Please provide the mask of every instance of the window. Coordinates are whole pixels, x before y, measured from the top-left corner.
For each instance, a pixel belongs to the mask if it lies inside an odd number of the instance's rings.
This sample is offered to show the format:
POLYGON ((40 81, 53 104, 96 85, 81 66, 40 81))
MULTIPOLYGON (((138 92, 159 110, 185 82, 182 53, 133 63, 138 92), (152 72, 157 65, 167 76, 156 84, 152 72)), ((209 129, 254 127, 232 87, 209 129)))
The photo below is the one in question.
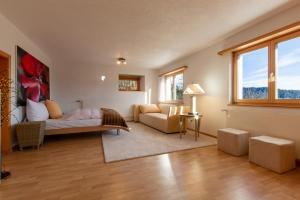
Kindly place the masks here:
POLYGON ((275 70, 277 75, 276 78, 276 99, 300 99, 300 37, 295 38, 284 41, 276 43, 276 68, 275 70))
POLYGON ((165 94, 167 102, 168 101, 175 101, 182 100, 183 98, 183 72, 179 72, 179 73, 169 75, 165 77, 165 83, 166 89, 165 94))
POLYGON ((234 64, 233 73, 234 82, 233 85, 233 101, 237 104, 257 104, 278 106, 283 105, 292 104, 300 106, 300 31, 276 38, 268 41, 233 53, 234 64))
POLYGON ((119 75, 119 91, 141 91, 140 82, 141 77, 140 76, 126 75, 119 75))
POLYGON ((167 77, 166 78, 166 82, 165 80, 166 84, 165 83, 166 87, 166 92, 165 90, 166 96, 166 100, 173 100, 174 98, 174 78, 173 76, 169 76, 167 77))
POLYGON ((174 89, 176 90, 175 93, 176 100, 180 100, 183 99, 183 89, 184 91, 183 84, 183 73, 179 73, 181 74, 177 74, 175 77, 175 82, 174 80, 176 88, 174 89))
POLYGON ((238 95, 238 99, 268 99, 268 47, 264 47, 256 50, 251 51, 239 54, 238 59, 238 95))
POLYGON ((174 103, 182 103, 183 98, 184 84, 183 79, 184 81, 184 71, 189 67, 185 66, 183 66, 172 70, 168 72, 163 73, 159 75, 159 101, 161 102, 174 103))

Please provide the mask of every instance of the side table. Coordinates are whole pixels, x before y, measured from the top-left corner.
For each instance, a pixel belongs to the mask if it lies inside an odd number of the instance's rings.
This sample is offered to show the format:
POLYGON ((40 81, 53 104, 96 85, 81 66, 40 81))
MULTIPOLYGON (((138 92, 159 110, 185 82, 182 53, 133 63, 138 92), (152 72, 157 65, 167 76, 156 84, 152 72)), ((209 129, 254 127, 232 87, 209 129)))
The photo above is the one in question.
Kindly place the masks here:
POLYGON ((186 132, 186 119, 193 118, 195 123, 195 140, 196 142, 198 138, 200 133, 201 117, 202 119, 203 115, 196 113, 198 114, 194 114, 184 113, 183 114, 179 114, 180 130, 180 139, 182 138, 182 134, 185 134, 186 132))
POLYGON ((16 125, 17 138, 20 150, 23 150, 23 147, 32 146, 36 146, 39 151, 40 144, 41 145, 42 144, 44 139, 45 121, 36 121, 34 122, 23 122, 16 125))

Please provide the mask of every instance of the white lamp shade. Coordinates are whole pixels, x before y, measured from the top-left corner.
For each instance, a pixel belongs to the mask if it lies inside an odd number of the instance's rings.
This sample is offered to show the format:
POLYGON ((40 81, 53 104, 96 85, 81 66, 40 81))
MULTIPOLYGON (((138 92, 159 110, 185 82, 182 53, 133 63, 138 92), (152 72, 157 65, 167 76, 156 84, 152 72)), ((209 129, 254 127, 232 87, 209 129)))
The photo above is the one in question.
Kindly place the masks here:
POLYGON ((205 92, 199 84, 188 84, 188 85, 184 91, 183 94, 192 95, 200 95, 205 94, 205 92))

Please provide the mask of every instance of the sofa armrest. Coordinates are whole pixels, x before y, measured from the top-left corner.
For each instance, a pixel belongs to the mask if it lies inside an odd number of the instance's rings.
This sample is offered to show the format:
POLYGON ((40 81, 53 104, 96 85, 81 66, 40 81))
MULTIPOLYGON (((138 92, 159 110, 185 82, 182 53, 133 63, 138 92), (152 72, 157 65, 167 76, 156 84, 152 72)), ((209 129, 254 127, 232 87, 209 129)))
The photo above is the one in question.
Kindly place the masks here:
POLYGON ((171 132, 178 132, 180 129, 179 119, 179 115, 171 115, 173 116, 169 116, 168 119, 168 131, 171 132))
POLYGON ((178 107, 176 106, 171 106, 169 107, 168 118, 169 118, 173 116, 179 115, 178 114, 178 107))
POLYGON ((168 117, 171 117, 172 116, 181 114, 190 112, 190 106, 186 106, 180 105, 182 106, 170 106, 169 111, 168 117))
POLYGON ((190 106, 186 106, 182 105, 183 106, 178 106, 177 112, 178 116, 180 114, 187 113, 191 111, 191 107, 190 106))
POLYGON ((134 104, 133 109, 133 120, 134 122, 138 122, 139 120, 140 109, 140 105, 138 104, 134 104))

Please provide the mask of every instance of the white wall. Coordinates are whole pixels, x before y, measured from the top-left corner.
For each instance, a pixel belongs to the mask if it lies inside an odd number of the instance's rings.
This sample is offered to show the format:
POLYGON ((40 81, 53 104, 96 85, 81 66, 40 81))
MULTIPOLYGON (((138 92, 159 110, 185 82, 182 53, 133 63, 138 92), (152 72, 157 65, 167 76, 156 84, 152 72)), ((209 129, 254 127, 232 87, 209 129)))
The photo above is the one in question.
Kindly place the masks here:
MULTIPOLYGON (((205 116, 202 118, 201 131, 209 134, 216 135, 216 131, 221 127, 225 127, 226 120, 223 113, 220 110, 227 107, 228 101, 228 96, 229 68, 229 64, 226 58, 220 56, 216 56, 216 51, 220 46, 221 45, 214 46, 199 52, 191 56, 176 62, 160 70, 160 74, 162 72, 168 71, 172 68, 174 68, 185 65, 189 67, 184 73, 184 87, 190 83, 199 83, 202 87, 205 90, 206 94, 201 96, 197 96, 197 111, 202 113, 205 116)), ((190 104, 190 100, 188 96, 184 96, 184 104, 190 104)))
MULTIPOLYGON (((223 56, 217 55, 217 52, 223 49, 248 40, 258 36, 295 22, 300 21, 300 6, 296 6, 245 30, 223 41, 186 58, 182 59, 167 66, 161 69, 160 73, 179 66, 186 65, 189 67, 185 74, 184 80, 185 84, 193 82, 201 84, 206 92, 206 95, 197 98, 197 105, 198 109, 204 116, 201 131, 214 135, 216 135, 219 128, 228 127, 234 127, 249 130, 253 135, 266 134, 290 139, 296 141, 297 157, 300 160, 300 109, 250 107, 232 106, 226 106, 230 102, 231 90, 230 92, 231 84, 231 57, 230 53, 223 56), (226 107, 229 111, 227 115, 220 110, 226 107)), ((189 103, 186 97, 185 103, 189 103)))
POLYGON ((157 76, 154 70, 138 68, 131 68, 130 64, 123 66, 100 66, 95 64, 65 63, 62 62, 56 65, 57 67, 55 71, 52 75, 54 80, 52 86, 55 93, 51 97, 59 102, 62 106, 63 111, 67 113, 74 109, 79 108, 79 104, 74 101, 79 100, 83 100, 84 104, 84 107, 94 107, 92 108, 108 107, 113 108, 120 112, 125 118, 132 118, 132 104, 141 104, 145 103, 145 99, 150 88, 152 91, 151 100, 154 104, 157 99, 157 76), (145 92, 140 91, 136 92, 132 92, 118 91, 118 78, 119 74, 124 74, 141 75, 145 76, 145 92), (103 83, 100 79, 101 75, 105 75, 107 77, 103 83))
MULTIPOLYGON (((15 82, 16 74, 16 56, 15 58, 16 52, 16 45, 20 46, 21 47, 25 50, 30 53, 45 64, 50 67, 50 79, 53 67, 52 69, 52 64, 50 58, 45 55, 39 48, 36 44, 35 44, 9 21, 2 15, 0 13, 0 25, 1 29, 0 38, 0 50, 3 51, 11 56, 11 77, 15 82)), ((22 110, 24 109, 20 108, 14 112, 18 119, 22 119, 23 114, 22 110)), ((12 119, 12 124, 15 124, 17 121, 13 116, 12 119)), ((16 99, 11 99, 14 100, 16 99)))
MULTIPOLYGON (((145 103, 145 99, 149 94, 149 89, 152 90, 151 100, 154 104, 157 99, 157 77, 154 70, 135 68, 130 68, 130 62, 127 66, 111 67, 103 67, 93 64, 67 63, 56 61, 54 71, 53 63, 50 59, 44 52, 16 27, 8 20, 4 16, 0 14, 0 25, 1 29, 0 46, 0 50, 1 50, 11 55, 11 78, 15 81, 16 73, 16 64, 15 59, 16 49, 16 45, 18 45, 33 55, 38 59, 50 67, 50 92, 51 98, 57 100, 62 106, 63 112, 69 112, 79 106, 79 105, 73 101, 80 99, 84 101, 84 107, 112 107, 117 109, 122 114, 127 117, 132 117, 131 106, 136 103, 145 103), (145 92, 118 92, 118 74, 128 74, 145 75, 145 92), (99 80, 101 75, 106 75, 106 79, 104 83, 99 80)), ((22 119, 24 115, 24 108, 20 108, 13 113, 20 119, 22 119)), ((12 124, 18 122, 12 118, 12 124)))

